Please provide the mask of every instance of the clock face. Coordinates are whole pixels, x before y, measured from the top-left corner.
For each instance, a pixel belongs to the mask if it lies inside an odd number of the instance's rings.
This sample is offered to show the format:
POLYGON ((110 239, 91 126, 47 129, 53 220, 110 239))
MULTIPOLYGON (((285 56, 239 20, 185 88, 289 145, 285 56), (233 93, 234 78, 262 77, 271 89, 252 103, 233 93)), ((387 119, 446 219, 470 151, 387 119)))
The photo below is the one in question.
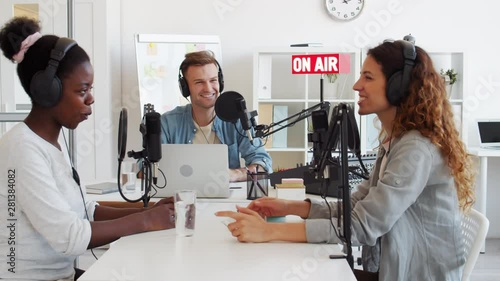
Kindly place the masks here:
POLYGON ((326 0, 326 7, 329 14, 336 19, 343 20, 350 20, 355 18, 359 15, 363 8, 364 4, 364 0, 326 0))

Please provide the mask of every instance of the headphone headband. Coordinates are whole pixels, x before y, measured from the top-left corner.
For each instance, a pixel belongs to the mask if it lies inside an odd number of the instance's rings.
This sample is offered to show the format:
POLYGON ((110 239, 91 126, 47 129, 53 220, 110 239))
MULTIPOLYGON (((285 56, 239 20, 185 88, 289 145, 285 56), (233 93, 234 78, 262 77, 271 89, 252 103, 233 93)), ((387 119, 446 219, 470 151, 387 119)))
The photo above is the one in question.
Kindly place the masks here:
POLYGON ((60 38, 59 38, 51 52, 51 60, 55 60, 55 61, 59 62, 63 59, 65 55, 70 49, 76 45, 77 45, 76 41, 73 40, 69 38, 62 37, 60 38))

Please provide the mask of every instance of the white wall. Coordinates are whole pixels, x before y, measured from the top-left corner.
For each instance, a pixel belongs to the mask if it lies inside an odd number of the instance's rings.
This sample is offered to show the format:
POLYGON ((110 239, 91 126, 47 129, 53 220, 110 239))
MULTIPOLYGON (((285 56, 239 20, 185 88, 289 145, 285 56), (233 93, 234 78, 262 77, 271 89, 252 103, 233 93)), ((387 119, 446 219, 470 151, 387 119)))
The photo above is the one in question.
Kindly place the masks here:
MULTIPOLYGON (((416 37, 418 45, 428 50, 467 50, 469 67, 468 96, 464 109, 469 115, 468 137, 469 145, 478 145, 477 129, 472 118, 500 118, 500 114, 495 105, 500 103, 499 89, 500 85, 500 55, 498 51, 500 40, 495 26, 500 26, 500 19, 497 13, 500 3, 486 0, 476 0, 473 4, 451 0, 432 1, 388 0, 366 1, 364 10, 358 18, 350 22, 339 22, 330 18, 326 12, 324 1, 297 0, 277 1, 255 0, 140 0, 122 0, 122 76, 123 104, 132 110, 129 130, 136 133, 129 136, 129 149, 140 149, 141 144, 138 129, 140 114, 138 105, 137 81, 133 35, 137 33, 159 33, 184 34, 219 35, 222 41, 223 65, 226 89, 238 91, 244 95, 248 105, 252 105, 252 57, 254 48, 265 46, 287 46, 291 43, 304 42, 322 42, 326 46, 350 46, 358 48, 375 45, 387 38, 399 39, 410 32, 416 37), (485 81, 491 81, 486 87, 485 81)), ((496 186, 500 179, 500 174, 494 172, 500 169, 500 159, 491 159, 489 167, 488 217, 491 223, 488 237, 500 237, 499 209, 496 198, 500 198, 500 188, 496 186)))
POLYGON ((120 42, 120 12, 120 0, 76 0, 75 5, 75 30, 74 37, 87 52, 94 67, 94 88, 93 93, 95 100, 93 107, 93 113, 87 121, 80 124, 76 131, 76 150, 77 166, 83 184, 91 182, 102 181, 116 178, 117 172, 117 130, 113 123, 117 122, 121 103, 120 42))

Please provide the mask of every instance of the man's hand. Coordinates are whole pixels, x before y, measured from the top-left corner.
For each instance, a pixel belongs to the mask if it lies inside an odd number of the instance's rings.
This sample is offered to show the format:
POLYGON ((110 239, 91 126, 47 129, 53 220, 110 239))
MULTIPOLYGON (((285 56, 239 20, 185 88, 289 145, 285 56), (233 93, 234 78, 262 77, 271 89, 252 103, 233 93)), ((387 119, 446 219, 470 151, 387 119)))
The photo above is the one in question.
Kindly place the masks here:
POLYGON ((231 169, 229 169, 230 178, 230 182, 240 182, 247 181, 248 179, 248 173, 252 173, 254 174, 258 172, 265 172, 265 169, 261 166, 257 164, 252 164, 245 168, 231 169))
POLYGON ((242 182, 247 180, 247 172, 246 168, 240 168, 236 169, 229 169, 229 181, 232 182, 242 182))
POLYGON ((248 166, 247 169, 249 173, 253 173, 254 174, 258 172, 265 172, 265 169, 259 165, 257 164, 252 164, 248 166))

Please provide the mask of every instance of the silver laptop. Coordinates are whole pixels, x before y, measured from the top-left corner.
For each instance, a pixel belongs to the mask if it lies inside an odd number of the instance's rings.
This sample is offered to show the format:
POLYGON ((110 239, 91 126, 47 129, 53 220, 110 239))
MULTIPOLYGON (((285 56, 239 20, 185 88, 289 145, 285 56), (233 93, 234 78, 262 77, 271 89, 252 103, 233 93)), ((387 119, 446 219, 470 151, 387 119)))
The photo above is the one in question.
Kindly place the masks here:
MULTIPOLYGON (((176 191, 181 190, 195 190, 198 198, 226 198, 230 196, 229 181, 228 156, 228 149, 226 144, 162 144, 162 157, 159 163, 159 167, 165 176, 166 180, 166 186, 162 189, 157 188, 157 193, 152 192, 153 197, 164 197, 173 196, 176 191)), ((160 172, 159 175, 157 185, 161 187, 165 184, 165 180, 160 172)))
POLYGON ((500 120, 477 120, 480 140, 480 147, 483 148, 500 149, 500 120))

